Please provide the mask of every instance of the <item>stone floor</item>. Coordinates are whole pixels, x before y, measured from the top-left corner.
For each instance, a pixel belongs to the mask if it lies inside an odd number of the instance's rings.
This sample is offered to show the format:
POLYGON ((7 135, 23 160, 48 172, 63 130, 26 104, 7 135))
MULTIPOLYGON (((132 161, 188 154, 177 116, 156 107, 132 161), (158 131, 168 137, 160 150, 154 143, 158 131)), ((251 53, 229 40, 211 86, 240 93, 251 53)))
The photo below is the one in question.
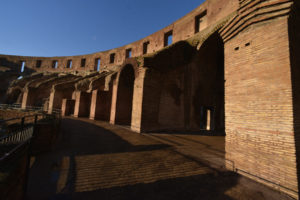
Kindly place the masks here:
POLYGON ((290 198, 246 178, 224 169, 224 137, 175 134, 137 134, 123 127, 111 125, 107 123, 85 119, 65 118, 62 122, 62 130, 57 142, 51 152, 41 154, 32 158, 28 189, 28 199, 36 200, 49 199, 80 199, 84 200, 93 199, 171 199, 256 199, 290 199, 290 198))

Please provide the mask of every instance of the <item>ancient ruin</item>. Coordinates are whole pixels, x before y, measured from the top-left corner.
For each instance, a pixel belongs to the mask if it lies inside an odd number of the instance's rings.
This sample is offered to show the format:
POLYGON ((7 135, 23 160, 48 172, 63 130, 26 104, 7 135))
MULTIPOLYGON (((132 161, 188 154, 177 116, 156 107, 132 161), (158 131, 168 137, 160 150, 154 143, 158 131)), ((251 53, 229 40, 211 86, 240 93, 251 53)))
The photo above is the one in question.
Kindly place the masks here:
POLYGON ((60 109, 63 116, 83 117, 95 120, 107 121, 113 124, 128 126, 137 133, 166 132, 187 133, 225 137, 225 164, 227 168, 292 196, 298 198, 299 155, 300 113, 300 22, 300 3, 296 0, 208 0, 197 8, 165 28, 143 39, 118 48, 86 55, 61 57, 32 57, 5 55, 0 55, 1 79, 0 102, 8 104, 20 103, 23 109, 42 106, 47 113, 52 113, 53 109, 60 109))

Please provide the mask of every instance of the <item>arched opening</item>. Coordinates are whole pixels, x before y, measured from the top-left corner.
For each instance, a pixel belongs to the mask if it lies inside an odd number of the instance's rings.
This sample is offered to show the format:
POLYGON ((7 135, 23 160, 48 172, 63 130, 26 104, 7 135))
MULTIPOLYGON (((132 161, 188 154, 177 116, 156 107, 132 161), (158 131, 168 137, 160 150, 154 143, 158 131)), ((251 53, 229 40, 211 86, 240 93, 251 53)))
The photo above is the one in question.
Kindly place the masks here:
POLYGON ((9 94, 7 99, 6 102, 6 103, 11 104, 15 104, 13 103, 20 104, 22 103, 23 91, 22 93, 21 89, 17 88, 15 89, 9 94))
POLYGON ((103 89, 98 89, 97 93, 95 109, 95 114, 94 119, 99 120, 108 121, 110 120, 111 108, 112 95, 113 85, 113 80, 115 79, 115 75, 112 75, 111 78, 105 77, 107 78, 102 78, 102 80, 100 88, 102 88, 103 89), (109 82, 107 91, 105 88, 106 80, 106 79, 110 79, 109 82))
POLYGON ((132 65, 126 65, 122 70, 119 77, 118 90, 117 95, 116 110, 116 114, 115 121, 117 124, 126 125, 131 125, 132 108, 133 94, 135 75, 134 70, 132 65))
POLYGON ((209 131, 214 134, 219 135, 225 135, 225 116, 224 109, 225 101, 224 97, 225 91, 224 64, 224 46, 222 38, 216 33, 208 38, 202 45, 198 53, 196 60, 197 64, 193 67, 191 76, 192 84, 192 106, 191 111, 192 117, 190 126, 194 129, 209 131))
MULTIPOLYGON (((225 103, 224 95, 225 91, 224 68, 224 44, 222 39, 217 32, 208 37, 198 51, 194 47, 188 52, 193 57, 184 57, 186 51, 181 48, 169 50, 169 54, 177 56, 161 56, 160 62, 169 64, 168 68, 159 68, 148 70, 144 80, 143 105, 143 118, 142 125, 144 131, 188 133, 207 135, 225 135, 225 126, 224 107, 225 103), (180 62, 180 58, 185 58, 185 60, 180 62)), ((190 49, 185 44, 185 49, 190 49)))

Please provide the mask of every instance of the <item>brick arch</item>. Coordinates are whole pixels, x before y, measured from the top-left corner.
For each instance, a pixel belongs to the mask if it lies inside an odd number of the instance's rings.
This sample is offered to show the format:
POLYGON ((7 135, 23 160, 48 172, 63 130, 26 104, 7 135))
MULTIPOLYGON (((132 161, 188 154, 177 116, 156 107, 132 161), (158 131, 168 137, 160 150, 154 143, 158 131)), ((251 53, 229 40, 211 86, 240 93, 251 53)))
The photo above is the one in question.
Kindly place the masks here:
POLYGON ((134 89, 134 82, 137 75, 137 71, 134 69, 136 69, 133 65, 126 63, 119 72, 117 78, 117 88, 118 86, 117 93, 116 106, 115 123, 118 124, 131 126, 132 110, 133 95, 134 89))
POLYGON ((132 66, 133 70, 134 70, 134 74, 135 78, 137 78, 139 74, 139 66, 138 61, 134 58, 127 58, 123 63, 121 66, 119 73, 118 71, 118 76, 119 78, 120 74, 125 67, 129 65, 132 66))
POLYGON ((15 103, 20 103, 22 102, 23 92, 23 88, 22 88, 18 86, 15 87, 11 90, 10 90, 8 95, 7 98, 6 102, 10 104, 15 103))
POLYGON ((192 118, 190 122, 190 126, 198 129, 211 131, 215 134, 220 135, 225 135, 225 97, 225 88, 224 65, 224 44, 223 40, 217 30, 207 38, 198 49, 197 53, 194 60, 196 64, 192 66, 192 71, 191 76, 193 76, 191 85, 193 85, 192 92, 192 103, 191 112, 192 118))

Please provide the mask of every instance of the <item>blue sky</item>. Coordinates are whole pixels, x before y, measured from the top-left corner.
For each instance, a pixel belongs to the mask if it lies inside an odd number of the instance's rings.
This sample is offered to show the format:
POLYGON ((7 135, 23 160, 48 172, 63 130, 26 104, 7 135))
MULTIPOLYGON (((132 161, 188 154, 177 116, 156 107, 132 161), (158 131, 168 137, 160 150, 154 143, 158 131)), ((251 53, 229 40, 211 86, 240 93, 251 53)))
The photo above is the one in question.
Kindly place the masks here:
POLYGON ((29 56, 62 56, 87 54, 119 47, 143 38, 159 30, 188 13, 201 4, 203 0, 116 0, 1 0, 1 5, 0 20, 1 24, 0 35, 0 54, 22 55, 29 56))

